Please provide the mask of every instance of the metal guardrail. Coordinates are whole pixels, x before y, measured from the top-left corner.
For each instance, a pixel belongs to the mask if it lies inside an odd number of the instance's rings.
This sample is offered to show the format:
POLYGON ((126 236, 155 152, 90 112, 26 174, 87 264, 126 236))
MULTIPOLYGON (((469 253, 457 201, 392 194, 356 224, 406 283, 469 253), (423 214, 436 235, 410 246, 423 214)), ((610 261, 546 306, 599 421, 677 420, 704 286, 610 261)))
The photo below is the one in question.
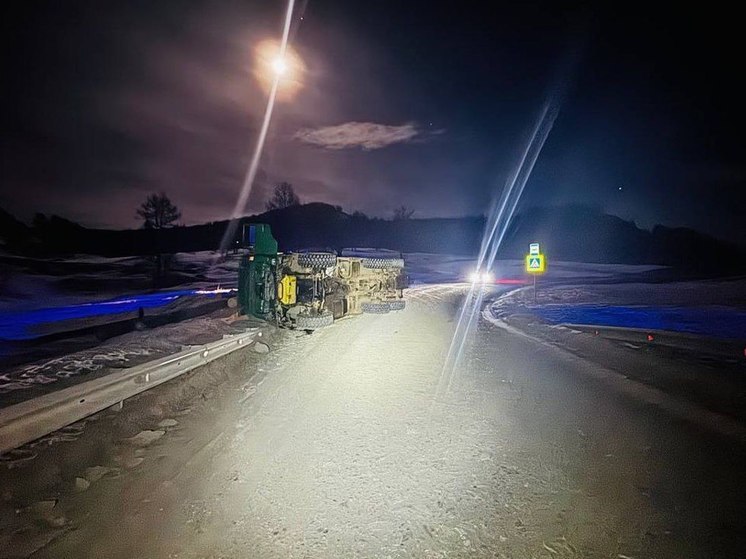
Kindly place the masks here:
POLYGON ((115 373, 50 393, 0 410, 0 453, 16 448, 98 412, 114 406, 127 399, 239 349, 250 346, 258 332, 234 335, 206 345, 190 349, 128 369, 121 373, 115 373))

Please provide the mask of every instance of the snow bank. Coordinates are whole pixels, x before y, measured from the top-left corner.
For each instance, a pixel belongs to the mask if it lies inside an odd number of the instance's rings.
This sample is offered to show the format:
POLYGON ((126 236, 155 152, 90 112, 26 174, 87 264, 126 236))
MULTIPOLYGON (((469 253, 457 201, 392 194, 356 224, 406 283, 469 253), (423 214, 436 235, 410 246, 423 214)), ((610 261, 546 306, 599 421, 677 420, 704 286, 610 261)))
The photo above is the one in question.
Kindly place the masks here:
POLYGON ((746 340, 746 279, 657 283, 616 283, 592 285, 551 286, 539 289, 536 303, 534 303, 532 289, 500 298, 491 305, 490 311, 493 317, 504 318, 518 314, 535 316, 551 324, 573 324, 607 326, 687 333, 728 340, 746 340))
POLYGON ((134 331, 111 339, 95 347, 53 358, 9 368, 0 374, 0 408, 56 388, 52 384, 62 381, 66 384, 110 373, 180 351, 186 346, 200 345, 221 339, 226 335, 257 329, 244 321, 234 322, 226 319, 224 312, 141 331, 134 331))

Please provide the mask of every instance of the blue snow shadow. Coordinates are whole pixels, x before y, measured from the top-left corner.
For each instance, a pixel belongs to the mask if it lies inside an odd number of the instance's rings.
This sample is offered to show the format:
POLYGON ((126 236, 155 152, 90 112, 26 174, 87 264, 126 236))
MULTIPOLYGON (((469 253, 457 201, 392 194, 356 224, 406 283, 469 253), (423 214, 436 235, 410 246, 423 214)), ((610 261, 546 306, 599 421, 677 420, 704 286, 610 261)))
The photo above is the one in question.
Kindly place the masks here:
POLYGON ((166 306, 180 299, 188 297, 215 297, 219 294, 193 289, 191 290, 170 291, 157 293, 125 296, 103 301, 93 302, 25 311, 16 311, 0 313, 0 340, 26 340, 38 338, 41 334, 35 332, 34 327, 45 324, 51 324, 71 320, 105 316, 136 312, 140 309, 149 309, 166 306))
POLYGON ((746 312, 724 307, 633 307, 580 304, 578 305, 550 305, 543 307, 531 307, 530 312, 553 324, 567 323, 571 324, 622 327, 690 333, 716 338, 739 340, 746 339, 746 312))

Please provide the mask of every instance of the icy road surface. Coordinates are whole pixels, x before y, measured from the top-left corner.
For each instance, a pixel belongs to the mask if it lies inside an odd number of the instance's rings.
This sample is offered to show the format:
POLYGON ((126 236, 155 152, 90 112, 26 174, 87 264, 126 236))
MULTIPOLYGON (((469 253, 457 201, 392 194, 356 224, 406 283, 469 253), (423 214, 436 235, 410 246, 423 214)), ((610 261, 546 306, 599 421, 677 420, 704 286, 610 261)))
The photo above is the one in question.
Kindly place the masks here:
POLYGON ((746 465, 744 446, 669 417, 659 409, 607 390, 582 372, 585 362, 481 321, 448 393, 437 400, 434 396, 464 286, 427 286, 411 289, 405 312, 346 320, 311 336, 289 334, 271 353, 257 358, 258 373, 240 389, 224 390, 210 406, 186 405, 177 425, 140 452, 141 464, 60 502, 70 527, 32 557, 184 558, 345 557, 657 558, 740 557, 746 547, 746 489, 740 479, 746 465))

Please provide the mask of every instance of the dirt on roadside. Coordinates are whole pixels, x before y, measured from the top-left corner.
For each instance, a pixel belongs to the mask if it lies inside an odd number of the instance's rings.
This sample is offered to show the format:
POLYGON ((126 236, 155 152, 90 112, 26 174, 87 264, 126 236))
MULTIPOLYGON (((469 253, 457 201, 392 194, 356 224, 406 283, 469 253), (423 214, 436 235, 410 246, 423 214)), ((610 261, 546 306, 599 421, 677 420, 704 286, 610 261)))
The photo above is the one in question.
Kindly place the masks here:
MULTIPOLYGON (((91 499, 118 501, 119 486, 126 481, 127 476, 137 476, 158 458, 153 456, 155 444, 163 437, 177 438, 185 425, 197 422, 214 422, 219 414, 218 404, 226 393, 237 392, 250 395, 263 370, 262 363, 272 358, 272 353, 289 333, 266 325, 253 344, 125 401, 120 411, 104 411, 0 456, 0 558, 28 557, 62 535, 76 530, 82 520, 80 513, 91 499)), ((207 429, 189 431, 208 435, 211 431, 207 429)))

